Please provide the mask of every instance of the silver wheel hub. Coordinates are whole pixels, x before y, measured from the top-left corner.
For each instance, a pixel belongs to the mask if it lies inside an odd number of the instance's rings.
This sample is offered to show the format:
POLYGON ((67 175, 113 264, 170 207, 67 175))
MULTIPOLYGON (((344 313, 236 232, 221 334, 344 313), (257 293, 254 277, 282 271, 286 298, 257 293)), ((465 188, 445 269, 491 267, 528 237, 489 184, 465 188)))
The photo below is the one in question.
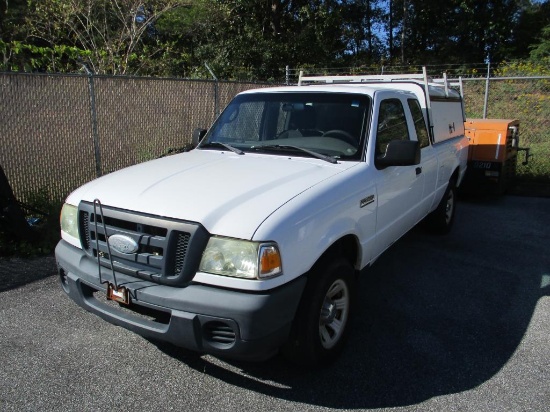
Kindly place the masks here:
POLYGON ((320 323, 321 325, 325 325, 329 324, 333 322, 335 318, 337 313, 336 306, 331 300, 326 298, 325 296, 325 300, 321 309, 321 314, 320 323))
POLYGON ((350 305, 350 293, 347 285, 342 279, 336 279, 328 290, 325 297, 320 311, 319 326, 319 333, 322 347, 326 349, 330 349, 336 345, 340 340, 344 332, 347 322, 350 305))

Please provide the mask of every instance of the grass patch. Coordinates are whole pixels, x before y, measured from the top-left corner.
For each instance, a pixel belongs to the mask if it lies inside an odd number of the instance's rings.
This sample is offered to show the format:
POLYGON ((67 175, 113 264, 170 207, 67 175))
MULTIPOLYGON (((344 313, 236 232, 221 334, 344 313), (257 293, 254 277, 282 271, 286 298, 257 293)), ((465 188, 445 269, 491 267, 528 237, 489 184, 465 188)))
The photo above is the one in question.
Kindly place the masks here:
POLYGON ((518 159, 517 172, 517 179, 523 181, 530 181, 542 183, 550 183, 550 142, 544 142, 542 143, 531 143, 526 146, 530 148, 530 157, 527 165, 522 164, 525 158, 523 152, 520 152, 520 155, 518 159))
POLYGON ((531 143, 525 146, 530 147, 530 152, 531 156, 527 165, 521 164, 525 159, 525 153, 521 151, 518 158, 517 167, 517 174, 515 179, 510 188, 510 193, 516 195, 527 196, 550 197, 550 141, 543 143, 531 143))

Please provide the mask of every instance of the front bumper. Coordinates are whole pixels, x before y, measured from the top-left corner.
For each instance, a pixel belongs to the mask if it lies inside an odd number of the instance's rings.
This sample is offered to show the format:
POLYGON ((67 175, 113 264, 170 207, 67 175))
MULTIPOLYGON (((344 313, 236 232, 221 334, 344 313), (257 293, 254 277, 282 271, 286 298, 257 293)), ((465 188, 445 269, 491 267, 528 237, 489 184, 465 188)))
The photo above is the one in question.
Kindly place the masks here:
MULTIPOLYGON (((286 340, 306 281, 305 275, 277 289, 256 293, 244 292, 191 283, 188 287, 172 287, 139 279, 120 273, 116 274, 118 284, 126 287, 130 293, 131 304, 127 307, 118 307, 114 302, 104 300, 107 284, 100 284, 97 263, 80 250, 61 240, 57 245, 55 253, 64 290, 77 304, 111 323, 125 328, 147 338, 163 341, 198 352, 214 354, 237 359, 264 359, 274 354, 286 340)), ((110 270, 101 267, 102 279, 113 282, 110 270)))

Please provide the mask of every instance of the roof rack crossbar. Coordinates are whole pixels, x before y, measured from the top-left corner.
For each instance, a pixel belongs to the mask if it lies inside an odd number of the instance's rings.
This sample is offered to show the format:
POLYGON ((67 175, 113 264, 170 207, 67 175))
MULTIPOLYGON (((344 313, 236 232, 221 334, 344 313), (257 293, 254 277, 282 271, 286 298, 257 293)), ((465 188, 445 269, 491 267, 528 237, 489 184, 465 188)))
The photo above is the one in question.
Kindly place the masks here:
POLYGON ((302 70, 300 73, 298 85, 300 86, 306 83, 357 83, 380 82, 388 81, 388 82, 400 80, 427 80, 425 68, 421 74, 413 74, 371 75, 343 75, 321 76, 304 76, 302 70))

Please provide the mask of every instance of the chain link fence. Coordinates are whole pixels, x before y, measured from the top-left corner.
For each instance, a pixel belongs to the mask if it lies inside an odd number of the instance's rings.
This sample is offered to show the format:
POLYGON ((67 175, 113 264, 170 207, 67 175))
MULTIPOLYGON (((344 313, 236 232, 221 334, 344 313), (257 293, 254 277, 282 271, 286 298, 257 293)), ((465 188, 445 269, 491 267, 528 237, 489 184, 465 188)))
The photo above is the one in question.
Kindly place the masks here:
POLYGON ((533 77, 529 78, 512 77, 508 78, 474 79, 462 79, 466 116, 470 118, 482 118, 485 112, 487 118, 514 119, 520 119, 521 139, 521 144, 550 144, 550 77, 533 77))
MULTIPOLYGON (((198 127, 206 128, 235 94, 246 89, 268 86, 264 84, 190 80, 76 75, 55 75, 0 73, 0 163, 18 199, 25 201, 34 193, 45 190, 54 200, 61 200, 72 190, 99 175, 160 156, 172 148, 178 148, 190 143, 193 130, 198 127)), ((534 145, 541 151, 534 151, 534 163, 550 152, 550 78, 490 78, 488 85, 485 78, 463 78, 466 116, 470 118, 481 118, 486 111, 488 118, 520 119, 521 146, 534 145)))
POLYGON ((462 83, 463 87, 465 110, 468 118, 481 118, 486 117, 491 119, 518 119, 520 123, 519 146, 529 150, 518 153, 517 168, 517 177, 514 185, 516 193, 525 193, 549 196, 550 178, 550 76, 523 78, 516 77, 479 79, 463 79, 462 83))
POLYGON ((0 163, 18 199, 24 202, 37 191, 45 191, 55 200, 61 200, 72 190, 95 177, 127 166, 158 157, 172 148, 178 148, 190 143, 193 130, 198 127, 206 128, 211 124, 220 109, 224 107, 235 94, 247 89, 266 86, 265 84, 183 80, 177 79, 134 78, 76 75, 51 75, 0 73, 0 163))

